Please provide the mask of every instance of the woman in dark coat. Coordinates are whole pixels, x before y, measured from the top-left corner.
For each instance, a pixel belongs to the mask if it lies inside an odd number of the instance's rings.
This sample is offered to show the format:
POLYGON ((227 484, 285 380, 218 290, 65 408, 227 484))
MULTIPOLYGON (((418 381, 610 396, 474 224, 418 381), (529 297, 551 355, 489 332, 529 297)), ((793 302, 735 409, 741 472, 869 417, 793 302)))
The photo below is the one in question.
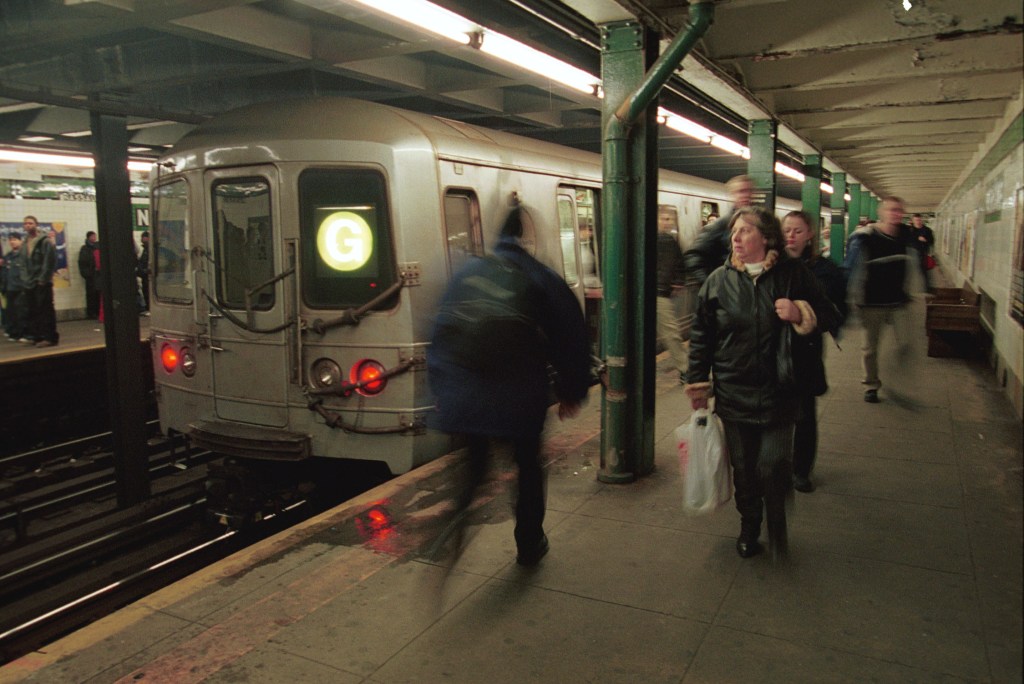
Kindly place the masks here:
POLYGON ((801 211, 792 211, 783 218, 782 228, 786 241, 786 252, 791 257, 799 259, 811 270, 839 314, 835 329, 825 331, 819 327, 807 337, 810 350, 816 355, 821 374, 821 386, 817 388, 805 388, 795 428, 793 466, 794 489, 808 493, 814 491, 815 486, 810 477, 815 462, 817 446, 817 431, 816 397, 828 390, 824 380, 823 355, 823 332, 829 332, 835 337, 847 314, 846 283, 842 270, 829 259, 818 255, 814 249, 815 235, 809 215, 801 211))
POLYGON ((444 432, 465 435, 469 447, 468 464, 471 480, 461 493, 451 532, 461 533, 462 517, 473 499, 473 492, 486 474, 491 438, 506 440, 512 444, 519 472, 515 535, 519 564, 533 565, 547 552, 548 543, 542 527, 545 511, 543 472, 539 459, 540 439, 552 389, 549 364, 557 374, 553 389, 559 402, 559 417, 575 417, 590 387, 590 359, 588 335, 579 303, 561 277, 528 254, 518 243, 522 233, 521 209, 515 209, 506 222, 491 258, 473 258, 455 275, 441 302, 439 316, 427 357, 430 385, 438 403, 429 425, 444 432), (459 325, 459 316, 443 316, 454 309, 458 300, 466 298, 466 290, 492 277, 493 259, 524 274, 530 311, 520 312, 531 321, 537 332, 535 343, 518 348, 507 339, 467 360, 456 329, 453 335, 451 327, 459 325))
POLYGON ((741 531, 736 544, 738 554, 746 559, 762 551, 759 539, 762 520, 767 516, 770 546, 775 557, 785 555, 788 547, 784 504, 792 485, 791 465, 794 427, 800 398, 790 378, 780 377, 780 352, 782 336, 790 334, 786 326, 798 335, 807 335, 819 327, 833 328, 837 314, 814 277, 800 261, 787 257, 779 222, 772 212, 760 207, 743 207, 735 213, 730 224, 731 258, 709 276, 699 291, 696 316, 691 333, 686 391, 694 409, 706 407, 714 395, 716 412, 722 421, 734 478, 736 506, 741 516, 741 531))

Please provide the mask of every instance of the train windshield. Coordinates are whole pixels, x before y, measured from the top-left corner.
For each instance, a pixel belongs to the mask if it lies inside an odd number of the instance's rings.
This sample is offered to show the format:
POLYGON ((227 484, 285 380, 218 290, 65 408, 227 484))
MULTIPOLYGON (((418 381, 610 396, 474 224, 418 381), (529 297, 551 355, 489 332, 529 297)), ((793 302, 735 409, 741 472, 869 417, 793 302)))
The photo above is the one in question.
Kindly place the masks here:
MULTIPOLYGON (((314 308, 347 308, 364 305, 396 282, 397 270, 394 263, 384 179, 379 173, 367 170, 341 169, 308 169, 299 176, 301 235, 302 290, 305 303, 314 308)), ((393 307, 393 300, 379 303, 377 309, 393 307)))
POLYGON ((158 187, 153 191, 154 209, 153 236, 155 259, 153 279, 154 291, 158 300, 181 303, 191 303, 193 294, 187 271, 189 245, 187 225, 188 187, 184 180, 179 179, 158 187))
POLYGON ((270 184, 265 178, 253 177, 218 181, 212 186, 213 219, 217 253, 217 296, 222 304, 233 309, 247 309, 246 296, 249 291, 250 305, 254 310, 270 310, 275 303, 275 288, 271 285, 258 287, 274 279, 274 244, 271 221, 270 184))

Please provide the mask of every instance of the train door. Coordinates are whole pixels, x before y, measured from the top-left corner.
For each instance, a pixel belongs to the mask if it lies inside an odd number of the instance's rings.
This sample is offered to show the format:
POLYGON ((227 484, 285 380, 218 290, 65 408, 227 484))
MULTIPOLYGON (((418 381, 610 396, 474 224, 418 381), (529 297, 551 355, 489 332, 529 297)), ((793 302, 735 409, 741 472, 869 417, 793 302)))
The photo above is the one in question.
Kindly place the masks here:
POLYGON ((598 349, 600 311, 603 292, 600 274, 600 264, 598 242, 597 192, 590 188, 563 186, 558 191, 557 202, 564 277, 568 285, 576 291, 582 284, 585 316, 594 349, 598 349))
POLYGON ((208 297, 216 415, 221 419, 277 427, 287 424, 287 395, 289 380, 289 350, 286 324, 291 314, 279 274, 292 268, 292 264, 282 264, 280 227, 276 219, 278 178, 276 169, 267 166, 208 171, 204 182, 210 196, 210 243, 212 247, 213 268, 208 270, 208 297))

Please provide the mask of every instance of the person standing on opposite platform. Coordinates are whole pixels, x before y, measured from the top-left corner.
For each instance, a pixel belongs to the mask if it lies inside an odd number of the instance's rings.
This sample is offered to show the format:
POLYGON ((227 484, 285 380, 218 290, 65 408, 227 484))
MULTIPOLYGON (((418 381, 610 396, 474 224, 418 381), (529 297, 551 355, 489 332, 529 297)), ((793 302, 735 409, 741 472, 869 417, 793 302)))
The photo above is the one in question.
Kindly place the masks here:
POLYGON ((844 267, 846 271, 851 302, 856 305, 865 332, 862 353, 864 400, 869 403, 879 403, 878 392, 882 385, 879 375, 879 344, 882 330, 885 325, 891 325, 896 344, 897 366, 908 366, 911 361, 911 338, 913 331, 908 308, 912 292, 918 289, 917 274, 921 272, 918 253, 908 227, 902 224, 903 202, 899 197, 890 196, 883 199, 879 207, 879 221, 853 234, 850 239, 844 267))
POLYGON ((715 411, 721 419, 735 486, 735 505, 741 516, 741 530, 735 546, 740 557, 749 558, 763 550, 758 540, 763 519, 767 516, 770 547, 774 558, 785 557, 789 547, 784 504, 791 491, 794 425, 800 400, 799 393, 780 376, 779 352, 784 334, 808 335, 819 327, 831 330, 836 324, 837 313, 811 272, 798 260, 786 256, 780 223, 772 212, 760 207, 744 207, 732 215, 732 254, 729 262, 712 272, 700 289, 690 340, 690 356, 686 390, 693 409, 706 408, 712 395, 715 399, 715 411))
POLYGON ((816 242, 809 215, 801 211, 791 211, 782 220, 782 228, 788 256, 802 261, 814 275, 838 313, 835 328, 826 331, 820 327, 805 337, 809 352, 813 352, 816 370, 820 375, 820 384, 816 387, 803 388, 802 397, 795 426, 793 463, 794 489, 807 493, 814 491, 815 486, 810 478, 815 463, 818 438, 816 407, 816 397, 827 391, 823 359, 824 350, 823 333, 828 332, 837 337, 839 328, 845 320, 847 312, 845 279, 841 269, 829 259, 818 255, 814 247, 816 242))
MULTIPOLYGON (((517 563, 534 566, 548 552, 548 541, 542 527, 545 514, 544 474, 539 456, 542 431, 552 389, 549 363, 556 373, 553 390, 559 402, 559 418, 575 417, 588 392, 591 373, 588 337, 580 305, 562 278, 528 254, 519 243, 523 230, 523 209, 515 208, 504 223, 500 238, 490 257, 472 258, 453 278, 441 302, 427 358, 430 385, 438 404, 428 423, 444 432, 464 435, 468 443, 468 483, 460 490, 451 522, 434 545, 438 551, 448 538, 454 539, 456 557, 461 550, 462 532, 475 491, 487 473, 491 439, 511 442, 518 469, 518 493, 515 506, 517 563), (532 344, 514 344, 512 339, 497 343, 493 348, 466 354, 458 316, 446 316, 446 312, 457 312, 459 302, 478 300, 480 292, 495 290, 494 268, 505 268, 523 291, 500 293, 516 303, 532 344)), ((485 321, 473 319, 467 325, 478 328, 485 321)))
POLYGON ((78 254, 78 266, 80 275, 85 280, 86 298, 86 313, 88 318, 95 320, 99 315, 100 289, 98 280, 99 274, 96 269, 94 253, 98 250, 97 233, 89 230, 86 235, 85 241, 78 254))
POLYGON ((141 248, 137 261, 137 275, 140 282, 140 286, 143 297, 142 315, 148 316, 150 309, 150 269, 149 265, 150 251, 150 236, 148 231, 143 231, 140 236, 141 248))
POLYGON ((25 302, 24 295, 29 286, 25 266, 23 241, 21 233, 11 233, 8 237, 9 251, 5 257, 0 276, 0 286, 6 299, 3 324, 6 337, 15 342, 31 342, 25 336, 25 302))
POLYGON ((694 245, 684 255, 684 263, 687 273, 701 283, 705 281, 710 273, 726 262, 730 252, 730 226, 737 211, 752 204, 754 187, 752 179, 744 174, 729 180, 726 185, 734 203, 732 210, 708 225, 700 232, 694 245))
POLYGON ((56 249, 46 233, 39 230, 37 217, 29 215, 22 220, 25 233, 26 269, 31 288, 24 295, 27 299, 27 318, 28 338, 34 340, 36 347, 47 347, 57 345, 60 337, 57 331, 53 287, 53 279, 56 268, 56 249))
POLYGON ((684 383, 684 377, 687 366, 687 355, 672 295, 675 289, 682 286, 684 275, 683 255, 676 237, 675 214, 659 210, 658 219, 657 256, 657 286, 656 313, 657 337, 668 350, 678 374, 679 381, 684 383))

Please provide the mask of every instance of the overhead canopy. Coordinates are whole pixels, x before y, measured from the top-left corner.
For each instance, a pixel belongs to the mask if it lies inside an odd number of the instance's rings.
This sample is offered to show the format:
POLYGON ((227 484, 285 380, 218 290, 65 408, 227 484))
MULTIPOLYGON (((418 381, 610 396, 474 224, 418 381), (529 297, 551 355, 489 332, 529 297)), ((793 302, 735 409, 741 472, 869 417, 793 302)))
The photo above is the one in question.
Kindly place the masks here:
MULTIPOLYGON (((89 152, 89 110, 128 116, 132 154, 153 156, 208 116, 249 103, 315 94, 335 94, 378 101, 592 150, 600 151, 600 106, 596 96, 554 82, 546 77, 420 28, 421 17, 395 18, 357 0, 71 0, 62 2, 5 2, 0 31, 0 145, 89 152)), ((877 195, 901 194, 912 210, 933 210, 977 156, 982 142, 1001 132, 1009 108, 1020 107, 1022 56, 1022 10, 1019 0, 856 0, 838 4, 813 0, 720 0, 715 3, 715 23, 663 96, 662 105, 743 144, 749 119, 776 118, 780 121, 781 161, 800 170, 803 154, 821 152, 828 171, 843 170, 877 195)), ((596 76, 600 74, 600 23, 633 18, 670 38, 686 23, 687 5, 677 0, 437 0, 436 4, 564 60, 596 76)), ((746 160, 665 128, 660 145, 661 166, 721 181, 746 169, 746 160)), ((799 197, 797 182, 780 178, 780 193, 799 197)))

